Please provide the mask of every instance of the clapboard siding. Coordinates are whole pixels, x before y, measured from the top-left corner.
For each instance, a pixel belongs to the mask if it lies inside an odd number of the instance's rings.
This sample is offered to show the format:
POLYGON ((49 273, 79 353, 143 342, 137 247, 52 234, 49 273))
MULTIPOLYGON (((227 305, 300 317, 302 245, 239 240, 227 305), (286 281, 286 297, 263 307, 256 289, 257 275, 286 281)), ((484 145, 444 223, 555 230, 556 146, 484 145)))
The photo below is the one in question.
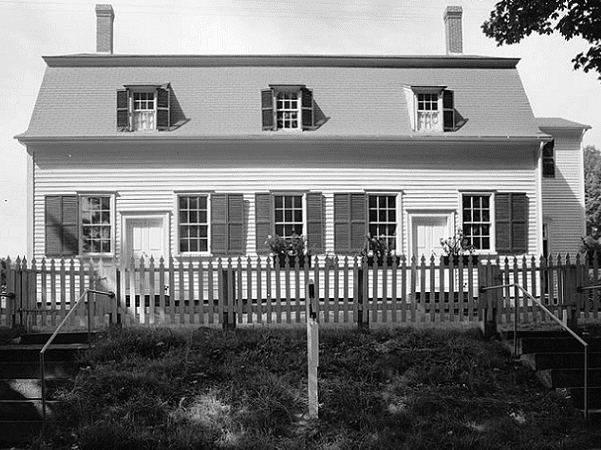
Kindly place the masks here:
POLYGON ((581 133, 553 132, 555 140, 554 151, 556 168, 554 178, 543 178, 542 184, 543 202, 543 216, 548 223, 549 231, 549 250, 553 253, 577 253, 581 246, 581 238, 586 234, 585 221, 585 202, 583 184, 583 155, 581 145, 581 133))
MULTIPOLYGON (((244 194, 246 249, 249 254, 254 254, 256 246, 254 193, 276 189, 320 191, 324 196, 324 236, 326 253, 334 251, 333 196, 335 192, 370 191, 391 191, 400 193, 403 214, 399 215, 402 240, 400 251, 407 251, 407 212, 414 210, 457 210, 459 206, 459 191, 486 190, 502 192, 525 192, 529 199, 529 252, 535 252, 537 245, 536 158, 537 146, 488 144, 420 144, 332 142, 321 143, 283 142, 214 143, 129 146, 90 145, 35 148, 34 246, 36 258, 44 254, 44 195, 61 193, 111 191, 116 193, 116 252, 120 252, 121 212, 174 211, 176 191, 221 192, 240 192, 244 194)), ((171 213, 170 236, 171 253, 176 249, 176 217, 171 213)))

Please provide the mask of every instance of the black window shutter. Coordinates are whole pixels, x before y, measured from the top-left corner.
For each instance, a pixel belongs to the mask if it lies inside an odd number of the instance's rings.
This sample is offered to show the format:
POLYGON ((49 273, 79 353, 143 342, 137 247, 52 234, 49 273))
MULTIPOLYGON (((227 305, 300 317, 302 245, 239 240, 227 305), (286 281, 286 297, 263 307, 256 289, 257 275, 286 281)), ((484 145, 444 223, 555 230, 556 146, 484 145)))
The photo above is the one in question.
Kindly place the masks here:
POLYGON ((216 255, 241 255, 245 253, 244 242, 244 206, 242 194, 229 194, 221 193, 211 195, 211 252, 216 255))
POLYGON ((269 254, 270 250, 265 244, 267 237, 272 234, 273 227, 272 224, 272 219, 273 203, 271 193, 255 193, 255 213, 256 235, 256 250, 257 254, 269 254))
POLYGON ((323 234, 323 197, 321 192, 312 192, 306 194, 307 224, 306 239, 307 237, 307 249, 313 254, 319 254, 324 253, 323 234))
POLYGON ((245 253, 244 212, 244 202, 242 194, 227 194, 228 222, 228 254, 237 255, 242 255, 245 253))
POLYGON ((157 92, 157 130, 164 131, 170 129, 171 122, 170 117, 170 97, 171 90, 169 85, 158 87, 157 92))
POLYGON ((129 103, 129 91, 126 89, 117 90, 117 127, 118 131, 130 131, 130 123, 129 116, 130 118, 129 103))
POLYGON ((218 255, 223 255, 227 253, 227 198, 226 194, 213 194, 211 197, 211 253, 218 255))
POLYGON ((443 119, 444 131, 455 131, 455 120, 454 97, 454 92, 450 90, 443 90, 442 94, 443 96, 443 119))
POLYGON ((314 120, 313 99, 313 95, 312 90, 305 88, 301 88, 301 94, 302 116, 302 126, 303 130, 309 130, 314 128, 314 120))
POLYGON ((262 107, 262 130, 275 130, 274 112, 273 97, 273 93, 272 89, 266 89, 261 91, 262 107))
POLYGON ((56 195, 54 196, 46 196, 45 201, 45 242, 46 246, 45 253, 48 256, 74 256, 78 254, 79 249, 78 226, 78 197, 75 195, 56 195))
POLYGON ((359 193, 342 193, 334 195, 334 216, 335 252, 340 253, 358 253, 362 251, 365 240, 366 230, 366 198, 365 194, 359 193))
POLYGON ((526 193, 497 193, 495 196, 495 205, 496 249, 498 253, 509 253, 513 254, 526 253, 528 245, 527 226, 528 204, 526 193))

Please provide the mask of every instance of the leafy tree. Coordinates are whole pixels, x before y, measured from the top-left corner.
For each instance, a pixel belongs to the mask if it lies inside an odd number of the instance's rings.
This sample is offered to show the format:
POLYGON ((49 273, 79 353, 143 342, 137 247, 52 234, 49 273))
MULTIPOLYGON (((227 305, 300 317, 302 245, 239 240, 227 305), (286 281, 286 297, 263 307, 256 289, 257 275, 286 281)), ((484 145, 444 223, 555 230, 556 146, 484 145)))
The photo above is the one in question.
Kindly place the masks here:
POLYGON ((595 236, 601 234, 601 152, 595 146, 589 145, 584 148, 584 164, 585 186, 586 212, 587 234, 595 236))
POLYGON ((586 53, 582 52, 576 55, 572 60, 575 69, 582 69, 586 72, 592 70, 601 74, 601 0, 501 0, 496 5, 489 18, 482 26, 485 35, 496 40, 498 45, 519 43, 525 37, 535 33, 548 35, 557 31, 568 40, 577 37, 581 37, 590 43, 590 47, 586 53))

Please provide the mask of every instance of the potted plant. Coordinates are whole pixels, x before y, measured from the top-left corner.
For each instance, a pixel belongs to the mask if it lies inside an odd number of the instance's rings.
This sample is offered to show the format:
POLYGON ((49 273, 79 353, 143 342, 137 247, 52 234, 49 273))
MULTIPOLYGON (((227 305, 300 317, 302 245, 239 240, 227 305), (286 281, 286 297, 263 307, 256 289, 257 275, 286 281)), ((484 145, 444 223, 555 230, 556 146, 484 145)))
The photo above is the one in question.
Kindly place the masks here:
POLYGON ((368 266, 372 266, 376 261, 379 266, 383 266, 385 261, 388 266, 392 266, 396 258, 398 264, 398 258, 394 254, 394 247, 388 243, 387 239, 383 237, 372 236, 372 235, 368 233, 365 239, 364 247, 361 253, 362 258, 367 261, 368 266))
POLYGON ((269 235, 264 243, 270 250, 274 259, 274 265, 276 255, 279 261, 279 267, 285 267, 286 257, 288 257, 290 267, 294 267, 297 261, 301 267, 304 266, 306 259, 310 268, 311 262, 311 255, 306 249, 304 236, 295 233, 289 238, 285 238, 278 235, 269 235))
POLYGON ((464 265, 469 264, 469 256, 471 255, 473 264, 477 262, 478 256, 474 254, 475 249, 464 236, 463 230, 458 229, 454 235, 446 239, 441 238, 440 243, 445 254, 443 258, 444 265, 448 265, 452 260, 454 264, 459 264, 460 259, 464 265))

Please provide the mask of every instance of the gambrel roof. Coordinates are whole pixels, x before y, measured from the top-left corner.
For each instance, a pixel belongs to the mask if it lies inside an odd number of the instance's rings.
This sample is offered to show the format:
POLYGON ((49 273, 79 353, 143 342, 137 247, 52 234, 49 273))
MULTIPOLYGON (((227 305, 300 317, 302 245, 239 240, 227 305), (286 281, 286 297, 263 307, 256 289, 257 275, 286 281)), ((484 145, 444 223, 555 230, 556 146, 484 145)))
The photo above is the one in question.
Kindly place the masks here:
POLYGON ((477 139, 538 139, 539 130, 516 67, 519 59, 471 56, 411 56, 389 57, 350 56, 150 56, 85 54, 45 57, 47 68, 28 130, 17 137, 24 142, 49 139, 264 139, 430 139, 434 140, 477 139), (312 90, 314 103, 326 120, 318 129, 300 133, 262 131, 261 124, 261 91, 271 85, 303 85, 312 90), (144 133, 119 131, 116 126, 116 91, 128 85, 166 85, 171 87, 172 127, 171 131, 144 133), (444 133, 426 133, 412 130, 410 116, 412 112, 403 89, 418 86, 440 86, 453 91, 456 111, 467 121, 458 131, 444 133))

